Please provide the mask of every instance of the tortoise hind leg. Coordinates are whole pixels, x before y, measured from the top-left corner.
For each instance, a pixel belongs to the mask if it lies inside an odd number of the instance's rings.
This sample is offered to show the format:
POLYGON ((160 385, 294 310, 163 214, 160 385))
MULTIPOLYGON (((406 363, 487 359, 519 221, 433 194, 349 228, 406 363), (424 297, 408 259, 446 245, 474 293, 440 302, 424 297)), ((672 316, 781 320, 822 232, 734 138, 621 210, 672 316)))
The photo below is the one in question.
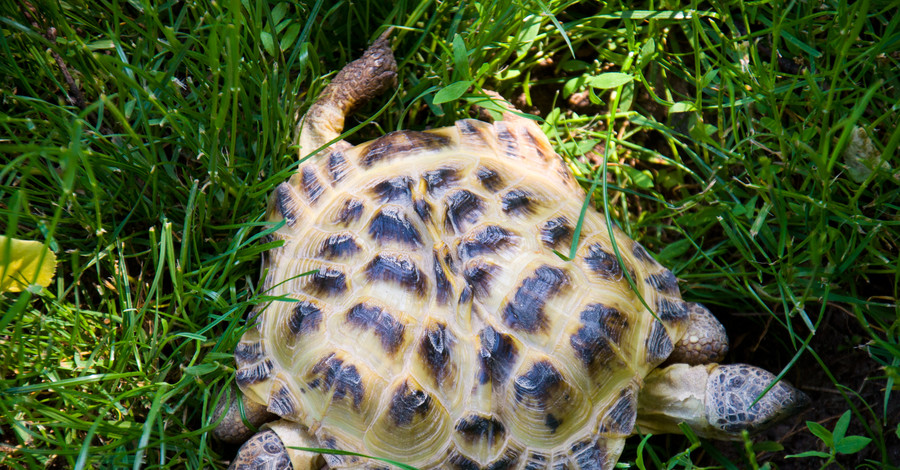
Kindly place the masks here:
POLYGON ((365 52, 363 56, 344 67, 335 77, 300 121, 297 128, 300 157, 307 155, 331 141, 337 139, 343 130, 345 117, 356 107, 383 93, 396 84, 397 67, 388 37, 392 30, 388 28, 365 52))
POLYGON ((219 401, 213 414, 213 421, 217 421, 222 417, 220 422, 213 431, 214 437, 221 441, 233 444, 244 442, 255 432, 244 423, 244 418, 256 429, 267 422, 275 420, 278 416, 268 411, 265 405, 258 404, 245 396, 235 387, 228 387, 225 394, 219 401), (244 417, 241 416, 241 404, 243 407, 244 417))

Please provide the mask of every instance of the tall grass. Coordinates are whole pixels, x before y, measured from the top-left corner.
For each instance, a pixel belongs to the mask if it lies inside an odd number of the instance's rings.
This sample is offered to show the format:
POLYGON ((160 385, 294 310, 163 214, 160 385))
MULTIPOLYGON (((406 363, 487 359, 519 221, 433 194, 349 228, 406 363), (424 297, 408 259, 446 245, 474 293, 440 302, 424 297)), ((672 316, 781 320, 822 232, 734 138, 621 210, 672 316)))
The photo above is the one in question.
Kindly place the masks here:
MULTIPOLYGON (((59 257, 56 280, 47 288, 0 295, 0 468, 122 467, 167 468, 222 466, 228 452, 210 441, 211 409, 234 370, 230 354, 249 311, 266 297, 259 289, 258 266, 267 194, 297 166, 292 130, 298 116, 340 67, 355 58, 386 25, 395 25, 400 89, 348 120, 348 128, 381 111, 376 121, 348 138, 358 142, 395 129, 440 126, 477 114, 481 88, 495 89, 524 110, 541 113, 544 128, 586 188, 595 183, 595 202, 681 278, 686 298, 704 302, 725 320, 733 313, 760 312, 748 324, 765 326, 765 362, 794 380, 824 377, 814 384, 796 383, 811 393, 837 393, 853 419, 872 443, 856 456, 840 456, 838 463, 876 468, 896 463, 898 423, 891 401, 900 363, 898 332, 900 162, 897 158, 900 18, 891 2, 734 3, 722 6, 693 2, 596 3, 571 1, 355 2, 232 0, 152 3, 135 1, 2 2, 0 14, 0 234, 45 242, 59 257), (834 315, 851 317, 854 330, 839 338, 849 350, 856 347, 878 395, 858 393, 814 345, 834 315), (626 73, 622 82, 608 83, 603 72, 626 73)), ((747 446, 748 452, 719 452, 716 446, 655 438, 631 442, 621 460, 649 468, 697 459, 733 468, 816 461, 814 457, 785 461, 773 445, 747 446)))

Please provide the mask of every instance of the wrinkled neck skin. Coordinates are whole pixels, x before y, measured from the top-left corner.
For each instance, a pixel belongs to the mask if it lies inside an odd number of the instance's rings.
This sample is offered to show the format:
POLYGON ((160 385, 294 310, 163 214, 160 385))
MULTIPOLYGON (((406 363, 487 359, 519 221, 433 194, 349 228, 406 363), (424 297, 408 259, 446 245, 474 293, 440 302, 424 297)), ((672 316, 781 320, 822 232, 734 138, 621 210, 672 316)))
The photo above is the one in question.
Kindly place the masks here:
POLYGON ((706 414, 706 391, 710 370, 718 365, 710 364, 692 367, 686 364, 676 364, 664 369, 656 369, 647 376, 638 401, 636 430, 643 434, 682 433, 678 426, 681 421, 685 423, 700 436, 712 438, 721 438, 708 421, 706 414))

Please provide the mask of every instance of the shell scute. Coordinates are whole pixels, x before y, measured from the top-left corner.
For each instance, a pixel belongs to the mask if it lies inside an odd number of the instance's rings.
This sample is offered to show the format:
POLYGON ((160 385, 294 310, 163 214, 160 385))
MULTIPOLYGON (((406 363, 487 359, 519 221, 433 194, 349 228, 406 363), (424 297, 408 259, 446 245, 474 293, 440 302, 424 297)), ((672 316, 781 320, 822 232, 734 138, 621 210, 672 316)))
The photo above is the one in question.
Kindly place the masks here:
POLYGON ((443 166, 431 171, 427 171, 423 173, 423 179, 426 186, 426 190, 429 195, 433 195, 447 189, 457 186, 461 177, 460 173, 460 169, 450 166, 443 166))
POLYGON ((411 189, 413 182, 412 178, 406 175, 400 175, 379 181, 370 190, 372 194, 379 202, 383 203, 390 202, 400 204, 409 204, 412 199, 412 193, 411 189))
POLYGON ((522 237, 512 230, 496 225, 491 224, 472 230, 465 236, 460 239, 457 248, 457 257, 461 260, 467 260, 474 257, 486 254, 491 254, 514 247, 519 244, 522 237))
POLYGON ((431 457, 444 454, 450 441, 449 437, 452 429, 452 423, 447 409, 417 382, 411 377, 401 377, 385 390, 381 410, 364 437, 367 447, 377 455, 393 456, 404 455, 405 461, 413 465, 417 465, 431 457))
POLYGON ((348 175, 351 170, 351 166, 342 150, 334 150, 328 155, 326 164, 327 170, 332 186, 334 186, 339 183, 348 175))
POLYGON ((627 317, 614 308, 598 303, 592 303, 579 313, 580 326, 575 334, 570 335, 570 344, 578 357, 585 367, 594 368, 609 365, 616 357, 620 341, 629 325, 627 317))
POLYGON ((340 232, 328 236, 321 244, 318 251, 318 256, 326 260, 331 261, 344 259, 355 256, 363 250, 360 243, 352 232, 340 232))
POLYGON ((374 165, 413 154, 419 154, 438 151, 450 145, 450 140, 441 135, 429 132, 407 131, 391 132, 375 140, 363 145, 359 157, 360 167, 368 168, 374 165))
POLYGON ((548 356, 533 352, 519 367, 512 380, 512 386, 507 388, 504 399, 510 404, 503 414, 503 421, 520 442, 529 447, 542 448, 551 448, 566 442, 573 434, 582 430, 588 420, 593 418, 591 414, 592 405, 589 398, 573 380, 566 380, 565 371, 559 363, 548 356))
POLYGON ((335 225, 347 226, 361 219, 365 206, 361 200, 353 197, 348 197, 339 204, 339 209, 334 212, 331 222, 335 225))
POLYGON ((468 227, 477 223, 479 219, 483 214, 485 203, 481 197, 466 189, 454 190, 445 200, 444 217, 446 230, 460 234, 465 232, 468 227))
POLYGON ((377 305, 362 302, 355 305, 348 310, 345 317, 348 324, 361 330, 370 332, 378 338, 381 346, 388 355, 396 354, 404 342, 406 331, 406 325, 387 310, 377 305))
POLYGON ((489 326, 480 331, 478 335, 481 348, 479 352, 481 367, 478 377, 478 383, 483 384, 493 381, 501 384, 505 383, 517 361, 521 345, 510 335, 498 332, 493 327, 489 326))
POLYGON ((504 180, 497 171, 487 166, 480 166, 476 172, 476 176, 483 187, 491 192, 496 192, 504 188, 504 180))
POLYGON ((364 268, 367 280, 371 282, 386 282, 391 283, 415 295, 423 296, 427 293, 428 283, 426 275, 409 256, 401 254, 382 253, 375 256, 364 268))
POLYGON ((421 232, 409 219, 405 210, 401 206, 387 205, 377 212, 369 223, 368 232, 379 245, 383 247, 393 243, 408 247, 417 248, 423 245, 421 232))
POLYGON ((534 270, 533 274, 523 279, 515 291, 513 298, 508 301, 502 311, 502 317, 506 325, 514 330, 529 333, 535 333, 547 330, 549 321, 544 307, 553 297, 558 295, 572 284, 569 277, 563 269, 545 264, 534 270))
POLYGON ((304 300, 297 303, 293 309, 288 321, 288 329, 292 335, 297 336, 313 333, 319 329, 323 319, 323 314, 321 308, 314 301, 304 300))

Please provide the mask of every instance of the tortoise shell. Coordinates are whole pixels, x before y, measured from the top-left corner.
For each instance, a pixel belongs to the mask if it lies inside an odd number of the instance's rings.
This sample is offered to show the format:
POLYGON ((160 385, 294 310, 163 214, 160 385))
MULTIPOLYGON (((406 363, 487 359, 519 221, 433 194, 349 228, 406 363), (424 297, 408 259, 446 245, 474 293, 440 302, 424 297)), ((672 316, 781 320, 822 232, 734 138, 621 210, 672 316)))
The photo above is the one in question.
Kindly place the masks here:
MULTIPOLYGON (((268 220, 281 225, 272 236, 284 244, 268 252, 264 262, 266 293, 278 299, 264 305, 235 351, 238 384, 247 396, 312 435, 320 446, 388 458, 423 468, 611 468, 635 424, 637 395, 647 373, 665 360, 685 331, 687 312, 674 276, 594 209, 585 211, 579 237, 575 235, 586 196, 536 123, 522 118, 490 123, 461 119, 455 126, 421 132, 401 130, 357 146, 341 143, 302 164, 294 175, 276 188, 268 206, 268 220), (555 253, 567 253, 577 238, 577 257, 568 261, 555 253), (627 281, 630 275, 650 313, 627 281)), ((325 455, 330 467, 385 467, 380 462, 351 456, 325 455)))

